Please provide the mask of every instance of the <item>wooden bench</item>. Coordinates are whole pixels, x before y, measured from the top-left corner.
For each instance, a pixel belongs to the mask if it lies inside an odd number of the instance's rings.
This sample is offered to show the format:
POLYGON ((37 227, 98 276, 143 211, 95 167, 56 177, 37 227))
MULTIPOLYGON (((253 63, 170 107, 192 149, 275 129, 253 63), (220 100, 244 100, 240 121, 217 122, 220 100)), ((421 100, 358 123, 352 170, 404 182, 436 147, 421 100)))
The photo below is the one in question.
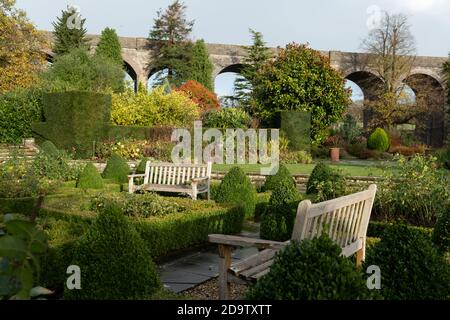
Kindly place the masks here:
POLYGON ((201 193, 207 193, 208 201, 210 197, 210 184, 212 163, 202 164, 184 164, 162 163, 153 163, 149 161, 146 163, 145 174, 134 174, 128 176, 129 184, 129 193, 133 193, 137 191, 148 191, 171 192, 183 193, 187 194, 195 200, 197 199, 197 195, 201 193), (135 184, 136 178, 140 178, 143 184, 135 184))
MULTIPOLYGON (((324 232, 328 234, 332 240, 342 248, 342 255, 348 257, 356 253, 356 262, 359 267, 365 257, 366 234, 377 187, 373 183, 367 190, 321 203, 313 204, 308 200, 303 201, 299 204, 291 240, 298 240, 311 239, 319 236, 324 232)), ((220 261, 219 268, 219 299, 229 299, 229 282, 243 283, 256 281, 268 273, 278 251, 291 241, 279 242, 236 236, 212 234, 208 236, 210 242, 218 244, 220 261), (255 247, 261 250, 257 253, 241 261, 232 263, 231 258, 232 250, 237 247, 255 247)))

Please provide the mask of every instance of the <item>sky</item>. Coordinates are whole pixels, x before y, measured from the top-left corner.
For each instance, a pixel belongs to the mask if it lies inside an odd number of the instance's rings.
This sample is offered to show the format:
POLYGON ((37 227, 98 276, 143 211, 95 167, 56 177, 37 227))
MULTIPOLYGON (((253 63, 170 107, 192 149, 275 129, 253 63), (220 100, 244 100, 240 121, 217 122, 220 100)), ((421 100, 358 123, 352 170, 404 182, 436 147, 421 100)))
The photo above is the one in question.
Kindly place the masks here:
MULTIPOLYGON (((379 11, 400 12, 406 14, 409 18, 412 33, 415 37, 418 54, 428 56, 446 56, 450 50, 450 0, 281 0, 184 0, 187 7, 187 17, 195 21, 192 39, 204 38, 206 42, 216 43, 250 45, 251 41, 249 34, 249 28, 262 32, 268 45, 273 47, 285 45, 290 42, 309 43, 312 48, 320 50, 359 51, 362 39, 366 36, 372 23, 377 21, 379 11)), ((83 17, 87 19, 86 26, 89 33, 98 34, 106 27, 115 28, 120 36, 147 37, 151 28, 158 9, 167 7, 173 0, 69 0, 17 0, 17 7, 25 10, 39 30, 52 30, 52 23, 68 5, 78 6, 83 17)), ((228 94, 233 75, 225 74, 216 83, 216 91, 220 94, 228 94)))

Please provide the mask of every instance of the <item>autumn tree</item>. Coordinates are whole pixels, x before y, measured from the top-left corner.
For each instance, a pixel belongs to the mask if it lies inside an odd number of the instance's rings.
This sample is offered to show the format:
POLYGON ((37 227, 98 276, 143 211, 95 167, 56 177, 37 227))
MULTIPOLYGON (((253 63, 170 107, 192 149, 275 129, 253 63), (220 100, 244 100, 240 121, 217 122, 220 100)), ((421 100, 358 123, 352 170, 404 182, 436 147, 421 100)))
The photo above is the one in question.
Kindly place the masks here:
POLYGON ((109 59, 121 67, 123 65, 122 52, 122 48, 117 34, 115 30, 107 27, 102 32, 96 51, 96 55, 109 59))
POLYGON ((362 47, 365 52, 369 54, 367 63, 369 67, 381 81, 380 85, 373 84, 374 90, 379 99, 364 102, 372 114, 369 125, 372 127, 389 127, 398 124, 406 123, 424 113, 426 107, 422 99, 417 99, 415 102, 408 99, 406 90, 407 86, 404 80, 410 75, 416 56, 415 40, 411 32, 407 17, 402 14, 392 14, 385 12, 378 26, 370 31, 366 39, 363 40, 362 47))
POLYGON ((44 39, 28 19, 25 12, 14 8, 15 0, 0 0, 0 94, 16 88, 24 88, 29 86, 35 82, 39 71, 45 66, 45 57, 41 50, 45 47, 45 43, 44 39))
POLYGON ((155 42, 152 58, 151 65, 155 70, 167 70, 167 77, 160 75, 157 80, 157 83, 160 84, 164 82, 166 77, 170 84, 177 86, 180 85, 189 78, 190 68, 190 62, 192 58, 192 43, 187 39, 193 28, 194 21, 188 21, 185 14, 186 6, 181 2, 176 0, 165 10, 159 10, 155 19, 153 27, 150 32, 149 39, 155 42))
POLYGON ((86 19, 82 19, 80 14, 75 7, 69 7, 65 10, 62 9, 61 16, 57 18, 57 21, 53 23, 55 40, 54 41, 54 46, 53 50, 56 55, 61 55, 66 54, 77 48, 89 48, 89 40, 86 36, 87 32, 85 25, 86 19))
POLYGON ((262 33, 254 30, 250 29, 251 37, 252 35, 253 44, 245 49, 247 52, 241 72, 240 76, 235 79, 234 88, 235 93, 234 98, 240 106, 244 107, 250 114, 253 114, 254 101, 252 101, 252 95, 253 87, 257 85, 259 71, 261 68, 272 55, 269 49, 264 41, 262 33))

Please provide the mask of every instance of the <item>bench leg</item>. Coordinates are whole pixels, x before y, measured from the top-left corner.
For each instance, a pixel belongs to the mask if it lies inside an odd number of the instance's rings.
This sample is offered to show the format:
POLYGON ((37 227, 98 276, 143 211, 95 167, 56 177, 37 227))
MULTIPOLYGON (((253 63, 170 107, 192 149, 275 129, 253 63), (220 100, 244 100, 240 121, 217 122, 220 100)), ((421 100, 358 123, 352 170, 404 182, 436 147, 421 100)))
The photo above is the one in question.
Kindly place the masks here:
POLYGON ((220 259, 219 264, 219 300, 229 300, 230 285, 228 281, 228 270, 231 265, 231 254, 232 248, 229 246, 219 245, 219 255, 220 259))
POLYGON ((193 181, 192 186, 192 198, 193 200, 197 200, 197 194, 198 192, 197 183, 194 183, 193 181))
POLYGON ((365 257, 365 244, 361 249, 356 252, 356 264, 359 268, 361 266, 363 261, 364 261, 365 257))
POLYGON ((134 183, 133 178, 128 177, 129 192, 131 195, 134 191, 134 183))

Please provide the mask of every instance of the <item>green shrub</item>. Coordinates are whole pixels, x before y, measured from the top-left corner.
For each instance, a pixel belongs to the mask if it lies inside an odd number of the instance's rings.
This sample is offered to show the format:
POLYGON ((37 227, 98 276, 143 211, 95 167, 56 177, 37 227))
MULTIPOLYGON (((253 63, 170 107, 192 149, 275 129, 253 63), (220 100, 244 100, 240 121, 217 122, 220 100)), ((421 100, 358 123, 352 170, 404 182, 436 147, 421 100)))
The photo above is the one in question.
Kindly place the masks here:
POLYGON ((83 275, 83 285, 82 290, 71 290, 65 289, 63 298, 76 300, 91 299, 147 299, 161 288, 156 269, 145 243, 118 208, 112 206, 100 212, 95 224, 78 242, 72 263, 80 267, 83 275))
POLYGON ((118 141, 114 139, 109 139, 100 142, 96 144, 95 156, 100 159, 108 159, 111 155, 115 153, 128 160, 137 160, 143 156, 146 145, 146 140, 125 139, 121 139, 118 141))
POLYGON ((435 226, 438 213, 442 212, 448 207, 450 196, 450 176, 446 170, 437 170, 436 158, 420 155, 416 155, 409 159, 403 156, 399 156, 395 157, 395 171, 390 168, 384 168, 382 175, 383 179, 378 182, 378 189, 375 201, 373 214, 384 220, 392 221, 399 220, 405 220, 411 224, 429 227, 435 226))
POLYGON ((178 212, 182 212, 186 210, 183 206, 181 206, 176 203, 161 197, 154 193, 137 194, 121 193, 115 193, 113 194, 98 194, 91 199, 91 209, 100 212, 106 208, 110 204, 112 204, 120 209, 123 214, 130 217, 141 217, 162 216, 178 212))
POLYGON ((277 241, 285 241, 291 238, 293 227, 295 220, 298 204, 301 199, 301 195, 293 184, 288 180, 284 180, 276 187, 271 196, 266 210, 262 216, 260 232, 260 238, 277 241))
POLYGON ((313 163, 313 159, 310 153, 306 152, 308 151, 300 150, 302 151, 290 151, 281 153, 280 156, 282 163, 289 164, 309 164, 313 163))
POLYGON ((54 62, 41 76, 43 85, 46 90, 52 92, 72 91, 74 90, 106 93, 111 91, 120 92, 124 90, 124 73, 122 65, 118 65, 110 60, 98 55, 91 56, 87 50, 83 48, 77 48, 66 54, 57 56, 54 62))
POLYGON ((52 180, 59 180, 63 181, 76 180, 80 172, 80 167, 75 165, 69 165, 70 157, 64 152, 60 151, 56 149, 53 149, 54 146, 51 142, 35 156, 33 161, 31 165, 31 168, 38 177, 45 178, 52 180))
POLYGON ((312 240, 294 241, 285 248, 277 255, 269 273, 257 282, 249 291, 246 297, 252 300, 336 300, 367 299, 372 296, 359 270, 350 259, 341 256, 341 248, 324 235, 312 240))
POLYGON ((115 179, 119 183, 127 183, 129 172, 130 174, 130 169, 126 161, 120 156, 114 153, 108 160, 105 168, 101 176, 106 179, 115 179))
POLYGON ((441 166, 449 170, 450 170, 450 148, 445 148, 447 149, 438 150, 436 153, 436 155, 437 159, 441 166))
POLYGON ((86 189, 100 189, 104 187, 103 179, 102 178, 96 167, 91 163, 88 163, 80 174, 77 181, 76 186, 77 188, 86 189))
POLYGON ((209 111, 204 114, 203 119, 203 127, 208 128, 221 128, 225 129, 230 128, 240 128, 244 129, 249 127, 251 123, 251 118, 243 109, 231 107, 218 110, 213 109, 209 111))
POLYGON ((345 183, 345 178, 338 172, 334 170, 324 163, 320 163, 315 166, 308 180, 306 188, 307 188, 306 193, 309 194, 317 194, 317 199, 315 200, 322 201, 332 199, 344 195, 346 186, 345 183))
POLYGON ((389 148, 390 144, 389 137, 385 131, 381 128, 377 128, 369 137, 367 141, 367 145, 368 149, 372 150, 376 150, 382 152, 386 152, 389 148))
POLYGON ((255 209, 254 218, 255 221, 258 222, 260 221, 262 216, 265 212, 267 207, 269 204, 269 202, 271 194, 270 192, 265 192, 261 193, 257 193, 257 201, 255 209))
POLYGON ((22 139, 32 137, 31 123, 41 121, 42 117, 42 93, 38 90, 31 90, 19 90, 6 93, 0 96, 0 143, 13 144, 18 144, 22 142, 22 139))
POLYGON ((53 156, 57 157, 60 153, 60 152, 52 142, 48 140, 47 140, 43 142, 39 149, 41 150, 39 151, 48 154, 46 155, 53 156))
POLYGON ((149 160, 150 160, 149 157, 143 157, 140 161, 136 168, 135 173, 138 174, 144 174, 146 169, 146 165, 149 160))
POLYGON ((366 259, 365 266, 376 265, 381 269, 381 293, 384 298, 391 300, 443 299, 448 298, 450 290, 450 266, 443 256, 439 255, 430 239, 422 233, 403 224, 396 224, 387 228, 382 235, 381 240, 368 251, 366 259))
POLYGON ((433 230, 432 237, 433 242, 435 243, 441 252, 450 252, 450 208, 442 212, 440 216, 438 216, 437 222, 433 230))
POLYGON ((215 200, 219 203, 226 203, 242 205, 244 209, 246 218, 250 218, 253 217, 256 204, 256 191, 250 180, 240 167, 233 167, 225 176, 215 194, 215 200))
MULTIPOLYGON (((389 222, 374 221, 370 221, 368 227, 367 233, 367 237, 380 238, 387 228, 393 225, 393 223, 389 222)), ((426 237, 431 239, 432 234, 433 232, 433 228, 420 227, 416 226, 409 225, 408 228, 416 230, 421 233, 426 237)))
POLYGON ((286 167, 285 165, 281 164, 280 163, 277 173, 274 175, 270 175, 266 176, 266 179, 264 185, 264 190, 274 190, 279 186, 285 182, 283 181, 292 181, 292 183, 295 187, 295 182, 292 175, 286 167))

